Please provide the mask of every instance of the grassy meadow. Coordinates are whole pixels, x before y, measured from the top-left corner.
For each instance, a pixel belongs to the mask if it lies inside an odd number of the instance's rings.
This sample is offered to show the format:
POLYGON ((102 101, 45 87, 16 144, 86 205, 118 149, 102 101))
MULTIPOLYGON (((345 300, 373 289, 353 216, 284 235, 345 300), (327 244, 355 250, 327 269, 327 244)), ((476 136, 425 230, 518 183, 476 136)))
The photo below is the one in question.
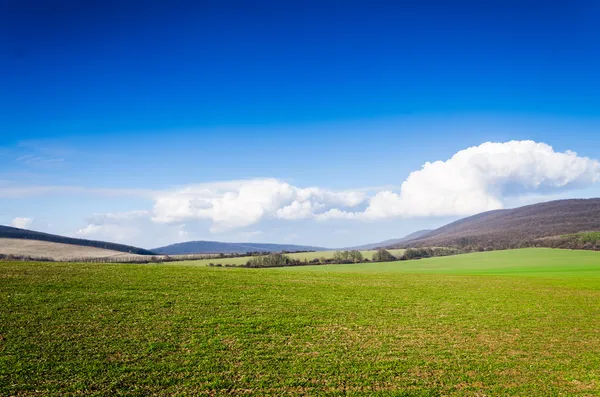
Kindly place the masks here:
POLYGON ((422 396, 454 395, 485 396, 600 395, 600 252, 529 249, 469 254, 401 262, 295 267, 271 269, 211 268, 196 262, 140 265, 0 262, 0 395, 37 396, 55 395, 142 396, 289 395, 422 396))

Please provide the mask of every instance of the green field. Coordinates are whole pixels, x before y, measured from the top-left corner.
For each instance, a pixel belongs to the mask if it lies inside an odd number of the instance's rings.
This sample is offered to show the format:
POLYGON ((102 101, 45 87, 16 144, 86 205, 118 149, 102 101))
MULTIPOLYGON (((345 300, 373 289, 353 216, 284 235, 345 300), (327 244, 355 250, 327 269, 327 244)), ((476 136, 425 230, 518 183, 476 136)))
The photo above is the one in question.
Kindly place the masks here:
MULTIPOLYGON (((228 264, 237 266, 245 264, 250 257, 237 257, 235 258, 224 258, 206 259, 190 261, 185 261, 184 264, 207 265, 210 263, 223 265, 228 264)), ((328 259, 332 258, 336 251, 319 251, 315 252, 293 253, 286 255, 293 259, 306 260, 320 259, 323 258, 328 259)), ((376 250, 367 250, 365 251, 360 251, 364 257, 371 260, 376 250)), ((405 249, 393 249, 388 251, 393 255, 400 256, 404 253, 405 249)))
POLYGON ((600 252, 529 249, 472 254, 411 261, 266 269, 216 268, 179 263, 136 265, 110 264, 0 263, 0 395, 38 396, 53 395, 211 395, 334 395, 431 396, 444 395, 497 396, 600 395, 600 252))

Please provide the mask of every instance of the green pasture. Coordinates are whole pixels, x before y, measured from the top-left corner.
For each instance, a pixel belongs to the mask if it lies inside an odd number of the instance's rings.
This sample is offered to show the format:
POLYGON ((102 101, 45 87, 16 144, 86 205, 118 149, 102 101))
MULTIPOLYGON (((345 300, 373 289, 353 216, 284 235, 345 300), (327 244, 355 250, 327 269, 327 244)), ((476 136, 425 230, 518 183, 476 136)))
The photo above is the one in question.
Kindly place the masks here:
POLYGON ((219 396, 223 395, 284 396, 288 395, 331 396, 591 396, 600 394, 600 252, 530 249, 471 254, 410 261, 269 269, 215 268, 184 263, 148 264, 85 264, 0 262, 0 396, 88 395, 103 396, 219 396))

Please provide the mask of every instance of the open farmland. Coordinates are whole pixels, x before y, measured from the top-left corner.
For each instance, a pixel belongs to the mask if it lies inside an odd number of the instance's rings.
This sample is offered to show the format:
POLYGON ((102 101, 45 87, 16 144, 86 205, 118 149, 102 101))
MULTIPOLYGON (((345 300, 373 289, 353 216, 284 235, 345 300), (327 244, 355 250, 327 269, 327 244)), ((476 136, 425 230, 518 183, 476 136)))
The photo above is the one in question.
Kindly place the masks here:
POLYGON ((0 263, 0 395, 359 395, 513 395, 530 396, 563 395, 596 395, 600 393, 600 252, 528 249, 452 256, 411 261, 266 269, 213 268, 176 263, 143 265, 36 263, 0 263))

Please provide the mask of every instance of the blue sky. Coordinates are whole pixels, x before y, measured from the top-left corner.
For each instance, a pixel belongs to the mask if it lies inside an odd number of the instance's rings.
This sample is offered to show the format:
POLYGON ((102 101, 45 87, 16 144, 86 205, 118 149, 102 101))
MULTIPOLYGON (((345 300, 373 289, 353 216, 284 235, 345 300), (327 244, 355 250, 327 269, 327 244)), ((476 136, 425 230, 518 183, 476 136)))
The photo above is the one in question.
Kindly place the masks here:
POLYGON ((341 246, 371 242, 396 237, 480 211, 563 197, 599 196, 600 66, 600 6, 594 1, 554 2, 391 2, 327 1, 323 2, 57 1, 2 1, 0 13, 0 222, 56 233, 130 243, 149 247, 187 239, 244 240, 341 246), (445 162, 425 169, 425 162, 445 162))

